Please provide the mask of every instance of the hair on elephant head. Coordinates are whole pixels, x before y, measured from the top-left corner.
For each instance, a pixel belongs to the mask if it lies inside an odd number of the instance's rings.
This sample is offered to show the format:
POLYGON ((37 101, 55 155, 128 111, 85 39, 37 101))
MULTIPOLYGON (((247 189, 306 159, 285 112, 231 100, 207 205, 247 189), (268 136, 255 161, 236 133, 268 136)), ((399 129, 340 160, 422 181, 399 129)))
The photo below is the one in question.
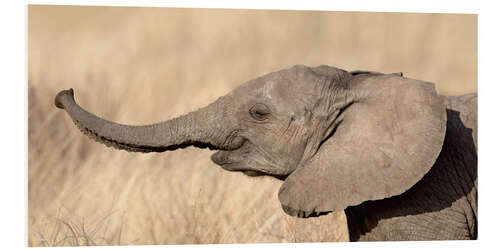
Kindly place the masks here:
POLYGON ((401 194, 416 184, 431 168, 440 154, 445 136, 447 120, 446 103, 436 92, 433 84, 404 77, 400 74, 387 74, 359 71, 350 72, 333 67, 325 66, 313 67, 295 66, 250 80, 208 106, 171 120, 144 126, 132 126, 119 124, 102 119, 84 110, 75 102, 72 89, 60 92, 55 99, 56 106, 65 109, 74 122, 84 133, 102 143, 115 148, 139 152, 160 152, 192 146, 217 150, 211 160, 228 171, 240 171, 250 176, 267 175, 285 180, 279 192, 279 199, 285 212, 290 215, 304 217, 342 210, 369 200, 378 200, 401 194))

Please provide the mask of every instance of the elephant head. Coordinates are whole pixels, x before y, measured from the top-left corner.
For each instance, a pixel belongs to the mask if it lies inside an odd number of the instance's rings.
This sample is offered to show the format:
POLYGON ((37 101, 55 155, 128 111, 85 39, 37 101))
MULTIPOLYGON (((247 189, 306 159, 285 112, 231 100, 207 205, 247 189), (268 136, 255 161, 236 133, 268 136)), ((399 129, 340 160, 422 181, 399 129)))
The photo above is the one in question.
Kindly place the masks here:
POLYGON ((171 120, 144 126, 128 126, 107 121, 85 111, 75 102, 72 89, 59 92, 55 99, 55 105, 67 112, 79 129, 89 136, 109 146, 130 151, 147 152, 160 152, 192 146, 217 150, 212 156, 212 161, 229 171, 240 171, 250 176, 263 175, 273 176, 284 181, 279 193, 279 198, 285 212, 291 215, 305 217, 343 209, 367 200, 375 200, 401 194, 415 184, 429 171, 440 152, 446 128, 446 113, 443 101, 437 94, 432 84, 403 77, 399 74, 384 74, 372 72, 349 72, 329 66, 310 67, 295 66, 248 81, 208 106, 171 120))

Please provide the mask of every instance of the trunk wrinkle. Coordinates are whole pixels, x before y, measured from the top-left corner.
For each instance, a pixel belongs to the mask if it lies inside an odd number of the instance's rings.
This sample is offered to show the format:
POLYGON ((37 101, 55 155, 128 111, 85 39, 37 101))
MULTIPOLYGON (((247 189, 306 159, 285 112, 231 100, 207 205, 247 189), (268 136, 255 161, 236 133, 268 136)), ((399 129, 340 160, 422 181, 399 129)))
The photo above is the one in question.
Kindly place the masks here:
POLYGON ((83 109, 75 102, 74 98, 73 89, 60 91, 56 96, 55 101, 55 106, 65 110, 79 129, 86 135, 95 140, 108 146, 133 152, 161 152, 174 150, 191 146, 202 148, 217 149, 229 149, 236 145, 229 145, 217 138, 208 136, 214 132, 212 128, 218 120, 209 114, 214 114, 213 109, 217 107, 217 103, 212 104, 197 111, 166 121, 149 125, 137 126, 124 125, 105 120, 90 113, 83 109))

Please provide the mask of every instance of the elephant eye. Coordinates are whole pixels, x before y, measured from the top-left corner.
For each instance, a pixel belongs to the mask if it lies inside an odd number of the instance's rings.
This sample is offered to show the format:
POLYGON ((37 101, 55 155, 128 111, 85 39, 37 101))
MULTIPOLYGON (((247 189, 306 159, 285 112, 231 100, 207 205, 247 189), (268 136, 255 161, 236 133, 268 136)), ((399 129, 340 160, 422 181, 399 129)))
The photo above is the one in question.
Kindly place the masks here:
POLYGON ((258 103, 254 105, 249 111, 250 114, 255 120, 262 121, 267 119, 270 112, 269 108, 266 105, 261 103, 258 103))

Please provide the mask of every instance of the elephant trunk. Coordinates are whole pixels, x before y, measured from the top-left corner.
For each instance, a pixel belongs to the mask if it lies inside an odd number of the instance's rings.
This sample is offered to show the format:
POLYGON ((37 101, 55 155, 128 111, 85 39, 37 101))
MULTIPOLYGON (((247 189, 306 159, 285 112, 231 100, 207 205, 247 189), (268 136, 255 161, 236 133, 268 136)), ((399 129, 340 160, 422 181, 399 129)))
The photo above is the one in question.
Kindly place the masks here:
POLYGON ((243 144, 242 138, 237 137, 232 133, 227 134, 228 129, 223 129, 220 122, 217 111, 222 104, 220 100, 197 111, 166 121, 149 125, 137 126, 124 125, 105 120, 94 115, 88 112, 75 103, 73 89, 60 91, 55 98, 55 105, 59 108, 64 109, 72 119, 78 128, 85 134, 99 142, 111 147, 137 152, 160 152, 179 149, 189 146, 204 148, 229 150, 237 148, 243 144))

